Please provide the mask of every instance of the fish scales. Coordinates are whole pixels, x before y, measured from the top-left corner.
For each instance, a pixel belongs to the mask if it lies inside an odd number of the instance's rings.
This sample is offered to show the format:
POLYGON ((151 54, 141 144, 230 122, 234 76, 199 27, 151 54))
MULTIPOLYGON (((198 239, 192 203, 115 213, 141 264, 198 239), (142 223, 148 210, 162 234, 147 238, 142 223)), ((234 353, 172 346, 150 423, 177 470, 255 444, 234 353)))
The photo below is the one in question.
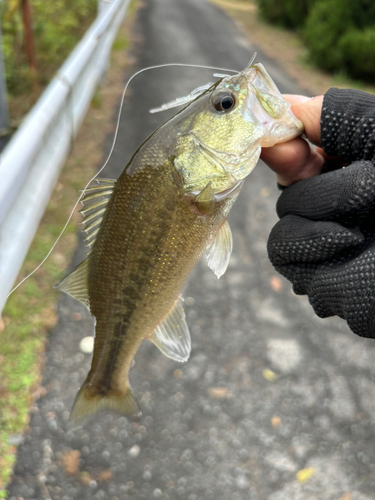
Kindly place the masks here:
POLYGON ((202 256, 207 245, 223 223, 236 198, 228 198, 218 203, 212 216, 197 215, 195 207, 174 180, 175 169, 171 160, 157 169, 150 167, 130 177, 124 172, 117 182, 113 195, 113 201, 109 206, 91 256, 89 267, 89 290, 91 311, 97 319, 94 357, 92 366, 93 382, 116 387, 126 379, 132 358, 129 354, 130 350, 136 352, 144 337, 151 333, 166 314, 178 297, 181 289, 191 271, 202 256), (112 329, 121 332, 120 336, 109 337, 106 332, 112 329), (122 277, 114 283, 112 277, 116 273, 122 277), (117 360, 114 353, 121 349, 117 360), (112 377, 116 371, 118 376, 112 377))
POLYGON ((155 131, 137 150, 117 181, 106 179, 98 180, 98 185, 90 187, 83 199, 86 239, 91 250, 86 260, 57 286, 85 304, 96 318, 94 351, 91 369, 77 396, 71 416, 71 425, 77 425, 101 409, 112 409, 133 418, 139 417, 140 411, 131 391, 128 376, 132 361, 143 339, 148 338, 167 356, 178 361, 187 361, 190 352, 191 340, 179 294, 188 276, 203 254, 210 268, 219 277, 225 272, 232 249, 232 237, 227 218, 246 178, 257 163, 262 147, 268 147, 300 135, 303 131, 302 124, 293 115, 271 78, 261 64, 251 64, 239 74, 227 77, 208 87, 182 110, 155 131))

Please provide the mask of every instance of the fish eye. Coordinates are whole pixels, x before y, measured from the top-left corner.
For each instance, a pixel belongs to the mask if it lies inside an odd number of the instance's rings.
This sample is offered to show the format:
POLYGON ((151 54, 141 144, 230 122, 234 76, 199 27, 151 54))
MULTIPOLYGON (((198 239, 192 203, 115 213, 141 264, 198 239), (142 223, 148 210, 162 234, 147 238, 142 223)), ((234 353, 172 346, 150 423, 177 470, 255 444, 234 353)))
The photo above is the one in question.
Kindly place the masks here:
POLYGON ((234 108, 236 104, 236 100, 234 95, 230 92, 229 91, 225 92, 220 92, 213 96, 213 105, 217 111, 222 112, 228 112, 234 108))

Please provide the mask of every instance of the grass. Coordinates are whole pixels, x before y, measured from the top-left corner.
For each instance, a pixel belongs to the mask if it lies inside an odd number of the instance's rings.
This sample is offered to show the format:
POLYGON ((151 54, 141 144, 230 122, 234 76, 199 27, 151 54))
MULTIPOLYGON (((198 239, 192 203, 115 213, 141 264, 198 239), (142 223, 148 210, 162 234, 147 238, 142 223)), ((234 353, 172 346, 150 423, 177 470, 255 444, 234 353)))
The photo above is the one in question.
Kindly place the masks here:
MULTIPOLYGON (((28 413, 40 383, 40 376, 48 333, 56 322, 56 308, 57 292, 53 290, 53 285, 59 281, 73 253, 77 238, 76 233, 77 220, 69 225, 64 238, 41 271, 34 275, 10 297, 3 313, 3 330, 0 335, 0 396, 0 489, 4 487, 10 476, 15 457, 16 448, 12 443, 12 437, 23 432, 28 423, 28 413)), ((82 168, 71 158, 58 185, 63 184, 64 188, 55 191, 24 264, 19 279, 21 279, 39 264, 46 254, 60 231, 77 196, 78 185, 83 185, 92 168, 82 168)), ((5 498, 4 491, 0 493, 0 498, 5 498)))
MULTIPOLYGON (((11 295, 4 309, 0 329, 0 500, 6 499, 6 485, 10 479, 16 456, 17 447, 13 444, 27 428, 30 408, 36 399, 46 392, 40 387, 41 373, 48 336, 57 320, 56 307, 58 292, 52 288, 64 275, 77 243, 77 231, 81 215, 75 214, 65 233, 52 254, 40 270, 11 295)), ((95 93, 92 104, 57 184, 20 273, 17 282, 33 270, 45 257, 64 225, 81 189, 95 172, 102 162, 102 149, 106 136, 113 131, 112 117, 113 111, 117 105, 123 89, 122 76, 129 59, 125 51, 130 45, 130 29, 137 3, 133 1, 125 21, 121 27, 115 42, 110 69, 107 76, 107 85, 95 93)))

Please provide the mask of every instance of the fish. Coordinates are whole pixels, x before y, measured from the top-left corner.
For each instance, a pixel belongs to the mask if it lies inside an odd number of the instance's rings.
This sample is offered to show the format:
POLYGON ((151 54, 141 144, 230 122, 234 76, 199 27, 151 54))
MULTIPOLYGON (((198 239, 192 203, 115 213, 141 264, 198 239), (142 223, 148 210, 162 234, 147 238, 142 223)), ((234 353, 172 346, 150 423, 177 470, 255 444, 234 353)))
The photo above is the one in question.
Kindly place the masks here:
POLYGON ((232 250, 232 236, 227 217, 246 179, 257 163, 262 149, 303 134, 303 125, 294 115, 262 64, 251 62, 244 70, 231 76, 223 76, 215 83, 203 87, 186 106, 152 133, 135 152, 117 180, 102 178, 86 190, 82 200, 84 221, 85 240, 89 250, 87 258, 56 287, 86 304, 95 319, 94 349, 91 368, 76 398, 70 417, 70 426, 80 425, 101 409, 113 410, 133 419, 140 419, 141 412, 129 382, 129 371, 136 352, 145 339, 151 341, 169 358, 181 362, 188 360, 191 348, 191 340, 180 294, 189 274, 204 255, 208 265, 218 278, 225 273, 232 250))

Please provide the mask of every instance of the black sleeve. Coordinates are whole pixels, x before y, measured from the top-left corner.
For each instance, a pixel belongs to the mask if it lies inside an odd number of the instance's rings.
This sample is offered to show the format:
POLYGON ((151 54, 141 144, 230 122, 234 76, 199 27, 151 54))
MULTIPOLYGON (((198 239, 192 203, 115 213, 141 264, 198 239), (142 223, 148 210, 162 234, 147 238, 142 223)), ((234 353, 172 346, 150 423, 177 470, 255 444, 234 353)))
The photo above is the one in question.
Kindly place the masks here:
POLYGON ((340 155, 344 161, 350 162, 358 160, 368 160, 375 163, 375 96, 358 90, 331 88, 324 96, 321 120, 321 137, 324 151, 331 156, 340 155))

